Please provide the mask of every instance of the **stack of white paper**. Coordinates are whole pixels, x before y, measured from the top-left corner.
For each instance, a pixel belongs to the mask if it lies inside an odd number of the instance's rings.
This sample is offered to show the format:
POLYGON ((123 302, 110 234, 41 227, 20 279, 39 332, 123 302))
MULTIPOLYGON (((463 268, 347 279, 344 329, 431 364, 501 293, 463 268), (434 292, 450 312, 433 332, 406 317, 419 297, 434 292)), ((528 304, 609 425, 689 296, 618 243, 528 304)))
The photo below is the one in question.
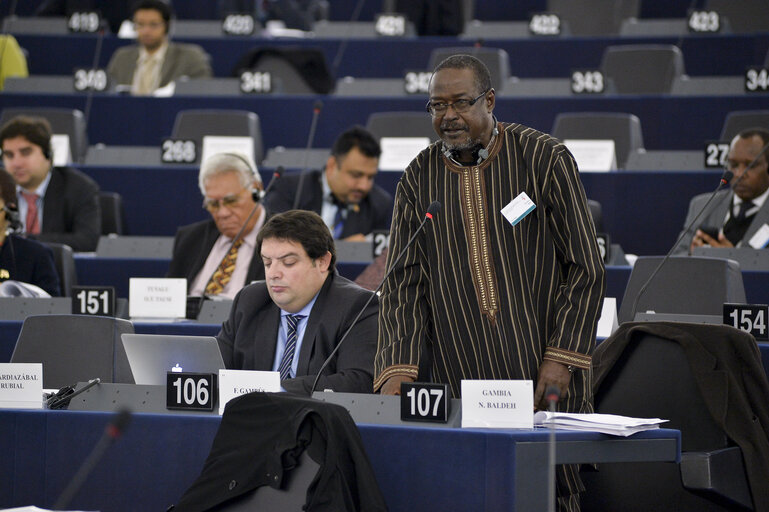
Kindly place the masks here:
POLYGON ((616 415, 604 414, 554 413, 545 411, 540 411, 534 414, 534 426, 552 427, 557 429, 593 431, 607 434, 627 437, 637 432, 659 428, 660 424, 669 421, 657 418, 635 418, 616 415))

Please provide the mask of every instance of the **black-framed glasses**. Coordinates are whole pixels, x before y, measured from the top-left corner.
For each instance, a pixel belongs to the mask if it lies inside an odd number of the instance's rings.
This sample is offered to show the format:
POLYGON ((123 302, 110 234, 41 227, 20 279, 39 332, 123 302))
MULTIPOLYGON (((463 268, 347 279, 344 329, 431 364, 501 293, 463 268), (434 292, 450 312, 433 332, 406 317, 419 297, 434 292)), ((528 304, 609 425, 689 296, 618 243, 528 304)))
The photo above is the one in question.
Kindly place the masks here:
POLYGON ((224 206, 225 207, 230 208, 236 205, 240 202, 240 198, 241 194, 247 188, 242 188, 238 193, 229 195, 221 199, 210 199, 208 198, 204 199, 202 206, 206 211, 213 212, 218 211, 220 207, 224 206))
POLYGON ((438 116, 443 115, 447 112, 449 107, 453 108, 455 112, 460 113, 467 112, 477 101, 488 93, 492 89, 487 89, 475 98, 471 99, 460 99, 453 102, 428 101, 425 108, 427 112, 434 116, 438 116))

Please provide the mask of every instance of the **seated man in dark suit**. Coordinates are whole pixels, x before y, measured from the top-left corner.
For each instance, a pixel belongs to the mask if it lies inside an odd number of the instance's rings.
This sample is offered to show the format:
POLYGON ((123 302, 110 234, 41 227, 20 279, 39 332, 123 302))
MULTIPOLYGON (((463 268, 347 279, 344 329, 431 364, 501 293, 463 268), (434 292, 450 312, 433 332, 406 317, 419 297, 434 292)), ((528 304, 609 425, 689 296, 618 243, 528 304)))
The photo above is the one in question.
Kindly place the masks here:
POLYGON ((264 270, 261 259, 255 251, 257 233, 265 221, 268 212, 258 203, 263 184, 254 164, 246 155, 238 153, 218 153, 206 159, 201 166, 199 177, 199 187, 204 198, 203 207, 212 215, 210 219, 179 228, 175 237, 173 253, 167 277, 182 277, 188 279, 188 294, 195 296, 217 296, 233 298, 242 287, 250 282, 264 278, 264 270))
POLYGON ((6 123, 0 130, 0 142, 4 166, 15 179, 19 201, 19 213, 26 236, 45 242, 54 242, 68 245, 75 251, 94 251, 101 232, 101 217, 98 197, 99 187, 91 178, 73 168, 52 166, 51 127, 46 119, 39 117, 17 116, 6 123))
POLYGON ((13 230, 21 228, 16 209, 16 186, 12 177, 4 169, 0 168, 0 282, 7 280, 19 281, 40 287, 52 296, 60 296, 59 278, 55 266, 52 251, 42 244, 33 240, 28 240, 13 234, 13 230))
MULTIPOLYGON (((374 184, 381 152, 379 145, 373 135, 361 127, 357 126, 341 134, 335 142, 323 173, 319 170, 306 173, 297 208, 316 212, 321 216, 335 238, 350 241, 363 241, 368 234, 375 230, 389 230, 392 214, 392 197, 382 188, 374 184)), ((265 204, 271 212, 282 212, 293 208, 300 179, 298 174, 283 177, 277 181, 271 191, 265 198, 265 204)))
POLYGON ((208 56, 199 45, 168 42, 168 36, 171 14, 171 6, 160 0, 140 0, 132 7, 132 17, 137 36, 138 45, 125 46, 117 49, 108 63, 107 72, 111 81, 124 86, 130 86, 131 93, 135 95, 149 95, 159 88, 183 76, 194 78, 207 78, 213 76, 208 56))
MULTIPOLYGON (((685 234, 675 249, 674 254, 688 254, 696 247, 707 245, 714 247, 748 247, 761 248, 763 244, 750 241, 758 231, 769 223, 769 155, 766 147, 769 142, 769 131, 759 128, 742 130, 731 142, 726 167, 734 173, 729 189, 719 191, 691 231, 685 234)), ((684 226, 688 226, 707 204, 712 193, 697 195, 691 200, 684 226)))
MULTIPOLYGON (((236 369, 280 371, 282 388, 290 392, 308 394, 323 363, 333 350, 371 294, 335 272, 335 246, 327 227, 316 213, 298 210, 292 210, 271 217, 257 236, 257 248, 265 266, 266 280, 246 286, 236 297, 228 319, 217 336, 226 368, 236 369)), ((374 351, 376 346, 378 303, 374 297, 319 379, 317 390, 331 389, 340 392, 371 393, 372 389, 374 351)))

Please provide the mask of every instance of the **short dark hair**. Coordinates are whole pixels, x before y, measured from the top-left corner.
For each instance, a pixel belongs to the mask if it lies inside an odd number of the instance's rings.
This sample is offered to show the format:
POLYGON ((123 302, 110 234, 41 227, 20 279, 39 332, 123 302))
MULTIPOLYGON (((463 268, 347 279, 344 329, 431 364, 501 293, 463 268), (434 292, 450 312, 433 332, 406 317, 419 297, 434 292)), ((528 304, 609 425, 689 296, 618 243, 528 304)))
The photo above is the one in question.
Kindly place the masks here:
POLYGON ((378 158, 381 154, 381 149, 379 144, 373 134, 361 126, 355 125, 338 136, 333 145, 331 153, 338 161, 344 158, 353 148, 357 148, 364 155, 371 158, 378 158))
POLYGON ((302 246, 310 258, 314 260, 323 256, 328 252, 332 255, 328 270, 335 271, 336 254, 334 241, 331 233, 321 217, 315 212, 303 210, 289 210, 269 218, 257 235, 256 247, 257 255, 261 254, 262 243, 266 239, 275 239, 296 242, 302 246))
POLYGON ((477 58, 466 54, 458 54, 449 57, 440 62, 433 71, 433 75, 439 71, 445 69, 470 69, 473 73, 478 94, 492 89, 490 72, 484 63, 477 58))
POLYGON ((137 10, 142 10, 149 9, 158 11, 161 15, 164 21, 166 30, 164 32, 169 33, 170 24, 170 20, 172 16, 172 10, 169 4, 161 0, 139 0, 132 5, 131 11, 132 19, 137 10))
POLYGON ((1 167, 0 168, 0 196, 6 206, 17 205, 17 196, 15 180, 8 171, 1 167))
MULTIPOLYGON (((750 127, 752 128, 743 129, 738 133, 737 137, 741 139, 749 139, 758 136, 762 141, 762 146, 766 146, 769 142, 769 131, 765 129, 758 127, 750 127)), ((769 163, 769 156, 766 151, 763 155, 765 162, 769 163)))
POLYGON ((0 147, 8 139, 12 139, 20 136, 25 138, 31 143, 40 147, 45 157, 50 160, 52 156, 51 142, 52 132, 50 124, 44 117, 19 115, 11 119, 0 128, 0 147))

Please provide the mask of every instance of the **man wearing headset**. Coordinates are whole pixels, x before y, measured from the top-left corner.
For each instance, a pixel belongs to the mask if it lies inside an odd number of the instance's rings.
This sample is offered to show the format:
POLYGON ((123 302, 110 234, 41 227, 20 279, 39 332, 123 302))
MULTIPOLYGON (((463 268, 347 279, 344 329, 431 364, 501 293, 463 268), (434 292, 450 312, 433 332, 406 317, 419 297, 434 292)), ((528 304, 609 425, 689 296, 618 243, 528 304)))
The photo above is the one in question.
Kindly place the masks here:
POLYGON ((11 173, 17 185, 19 214, 26 236, 45 242, 68 244, 74 251, 94 251, 101 232, 101 217, 98 199, 99 187, 93 180, 81 172, 69 167, 56 167, 52 166, 51 127, 47 120, 40 117, 17 116, 6 123, 0 130, 0 142, 4 166, 11 173))
POLYGON ((58 275, 56 271, 51 250, 39 242, 25 239, 12 233, 22 228, 16 209, 16 185, 10 174, 0 167, 0 281, 12 280, 35 285, 41 288, 53 296, 60 296, 60 284, 58 275))
POLYGON ((161 0, 141 0, 133 5, 132 17, 137 37, 138 45, 125 46, 116 50, 109 62, 107 71, 111 81, 117 84, 130 87, 131 95, 150 95, 157 89, 182 76, 193 78, 204 78, 213 76, 208 56, 199 45, 168 42, 168 37, 171 14, 171 7, 161 0))
POLYGON ((172 259, 167 277, 185 277, 188 281, 188 294, 195 296, 217 296, 232 298, 244 286, 255 280, 264 279, 264 269, 260 256, 254 254, 257 234, 267 218, 267 211, 258 203, 262 187, 262 183, 255 164, 245 155, 238 153, 218 153, 206 159, 201 166, 199 174, 199 185, 203 198, 203 206, 211 215, 210 219, 179 228, 176 234, 172 259))

